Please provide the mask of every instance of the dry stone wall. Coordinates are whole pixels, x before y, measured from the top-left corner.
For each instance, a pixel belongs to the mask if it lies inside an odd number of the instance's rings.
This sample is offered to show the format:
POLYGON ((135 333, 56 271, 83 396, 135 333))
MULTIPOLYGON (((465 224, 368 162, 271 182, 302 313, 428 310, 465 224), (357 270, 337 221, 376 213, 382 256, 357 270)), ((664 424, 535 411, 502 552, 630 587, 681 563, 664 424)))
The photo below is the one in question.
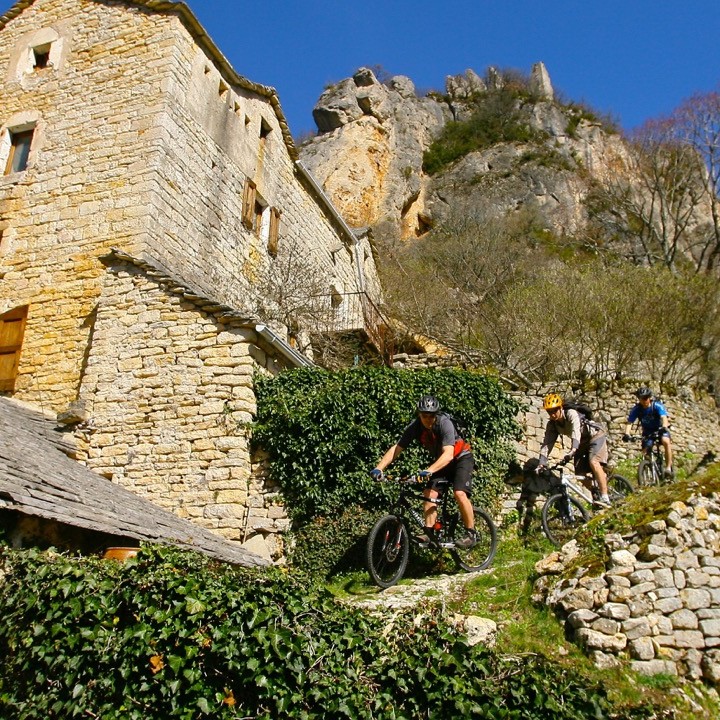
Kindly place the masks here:
MULTIPOLYGON (((573 398, 587 402, 596 412, 597 419, 609 431, 611 460, 616 463, 626 460, 640 460, 639 444, 625 444, 621 440, 625 428, 627 415, 636 400, 634 393, 636 385, 582 396, 569 387, 548 386, 534 391, 523 392, 511 391, 511 395, 519 402, 522 408, 517 418, 523 430, 523 436, 516 444, 517 458, 522 462, 531 457, 537 457, 541 446, 548 414, 542 409, 542 399, 546 393, 556 392, 567 398, 573 398)), ((677 395, 670 397, 661 397, 668 411, 673 445, 678 456, 687 454, 699 459, 707 453, 718 453, 720 449, 720 412, 712 399, 708 397, 696 397, 689 388, 682 388, 677 395)), ((464 359, 451 356, 444 357, 430 354, 410 355, 403 354, 395 356, 394 367, 410 369, 419 368, 464 367, 466 363, 464 359)), ((559 459, 568 450, 558 441, 553 457, 559 459)))
POLYGON ((684 502, 674 502, 666 518, 648 523, 629 536, 609 535, 605 538, 608 560, 602 573, 598 575, 582 567, 573 571, 572 576, 558 581, 558 577, 576 560, 578 552, 575 540, 543 559, 535 567, 540 576, 536 582, 534 599, 546 603, 565 619, 567 629, 598 665, 607 667, 629 659, 631 667, 642 674, 651 675, 661 673, 705 680, 720 686, 720 496, 714 493, 711 497, 695 496, 684 502))

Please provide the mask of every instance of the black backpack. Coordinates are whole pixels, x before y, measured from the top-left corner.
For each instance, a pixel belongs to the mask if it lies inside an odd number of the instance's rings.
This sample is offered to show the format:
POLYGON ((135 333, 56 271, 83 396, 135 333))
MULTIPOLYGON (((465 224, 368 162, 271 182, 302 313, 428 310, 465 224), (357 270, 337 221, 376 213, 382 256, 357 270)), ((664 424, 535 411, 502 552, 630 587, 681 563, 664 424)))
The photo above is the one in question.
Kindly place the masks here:
POLYGON ((562 406, 564 411, 571 409, 576 411, 580 414, 581 418, 591 422, 593 421, 593 410, 587 404, 571 400, 564 401, 562 406))
POLYGON ((446 416, 452 423, 455 429, 457 434, 464 440, 468 440, 471 434, 466 425, 463 421, 447 412, 441 411, 439 414, 446 416))

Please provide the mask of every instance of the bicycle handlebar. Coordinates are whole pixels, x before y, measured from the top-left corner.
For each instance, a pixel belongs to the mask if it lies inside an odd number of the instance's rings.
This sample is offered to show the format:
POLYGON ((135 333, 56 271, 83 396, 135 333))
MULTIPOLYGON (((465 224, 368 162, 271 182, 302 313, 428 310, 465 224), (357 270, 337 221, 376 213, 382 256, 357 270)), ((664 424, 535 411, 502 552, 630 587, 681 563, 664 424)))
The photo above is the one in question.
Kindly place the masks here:
POLYGON ((405 484, 409 485, 423 483, 428 479, 422 477, 417 473, 403 476, 396 478, 389 476, 383 473, 375 479, 378 482, 395 482, 399 484, 405 484))

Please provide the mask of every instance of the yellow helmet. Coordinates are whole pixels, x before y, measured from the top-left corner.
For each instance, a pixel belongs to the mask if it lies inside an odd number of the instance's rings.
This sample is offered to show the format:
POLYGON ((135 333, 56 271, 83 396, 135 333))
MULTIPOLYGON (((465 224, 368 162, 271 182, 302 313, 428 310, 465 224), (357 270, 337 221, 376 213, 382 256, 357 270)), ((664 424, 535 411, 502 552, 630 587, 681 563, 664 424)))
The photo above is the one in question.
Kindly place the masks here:
POLYGON ((558 394, 554 393, 550 393, 545 396, 543 402, 543 409, 547 411, 548 410, 553 410, 562 407, 563 401, 562 397, 558 394))

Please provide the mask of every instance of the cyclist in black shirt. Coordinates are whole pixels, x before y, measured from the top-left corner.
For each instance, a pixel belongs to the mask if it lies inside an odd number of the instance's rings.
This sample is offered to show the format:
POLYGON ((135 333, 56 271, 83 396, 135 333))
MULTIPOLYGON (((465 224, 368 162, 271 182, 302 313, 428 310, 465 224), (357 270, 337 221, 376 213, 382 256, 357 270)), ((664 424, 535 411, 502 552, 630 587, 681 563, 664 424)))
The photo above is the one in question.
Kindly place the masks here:
MULTIPOLYGON (((371 472, 372 477, 379 478, 386 467, 392 463, 411 442, 418 441, 435 460, 419 475, 427 479, 423 494, 429 500, 439 497, 437 479, 446 478, 452 482, 456 501, 467 533, 455 543, 462 548, 472 547, 476 542, 473 507, 470 499, 474 458, 469 444, 459 434, 450 417, 440 411, 440 403, 433 395, 421 397, 417 405, 418 416, 405 428, 396 444, 389 448, 371 472)), ((424 507, 425 529, 423 534, 416 539, 420 542, 429 543, 434 537, 434 525, 437 513, 435 502, 426 502, 424 507)))

